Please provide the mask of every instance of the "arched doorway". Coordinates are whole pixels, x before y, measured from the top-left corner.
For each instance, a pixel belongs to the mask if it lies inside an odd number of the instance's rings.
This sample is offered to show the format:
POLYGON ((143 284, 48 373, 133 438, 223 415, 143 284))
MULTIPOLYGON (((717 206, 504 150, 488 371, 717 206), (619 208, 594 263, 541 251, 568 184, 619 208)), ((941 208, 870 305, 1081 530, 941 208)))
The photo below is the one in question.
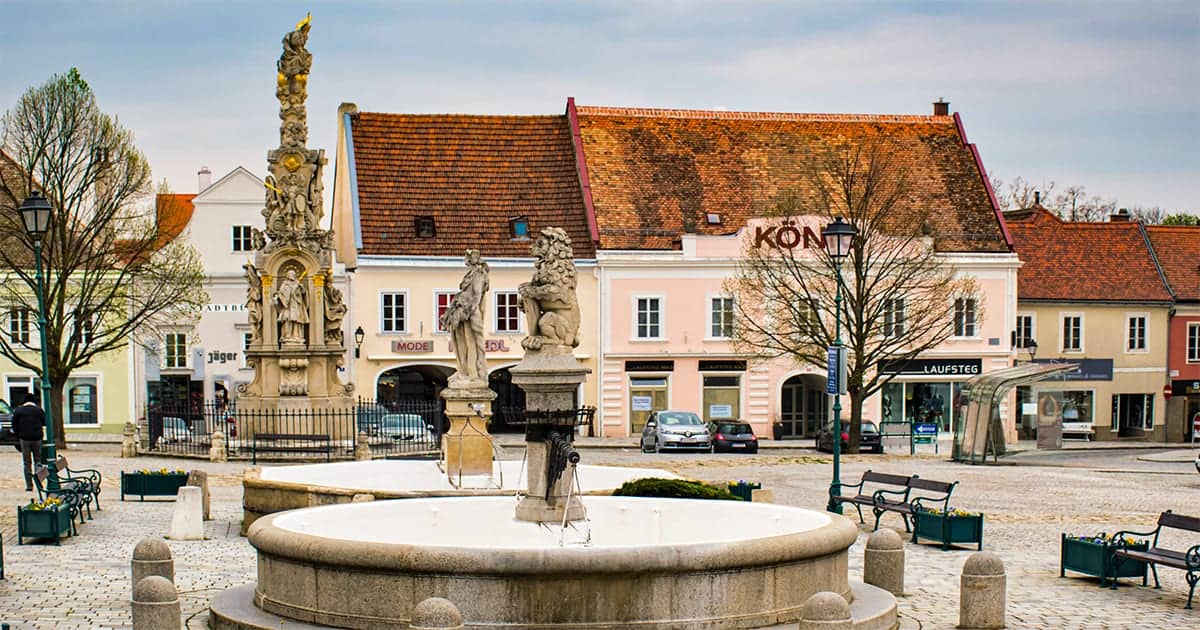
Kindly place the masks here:
POLYGON ((525 393, 522 388, 512 383, 512 378, 508 366, 493 371, 489 375, 489 388, 496 393, 496 397, 492 404, 492 418, 490 429, 493 433, 522 431, 524 429, 526 401, 525 393))
POLYGON ((783 426, 782 437, 787 438, 814 437, 828 419, 828 396, 825 391, 825 379, 818 375, 807 374, 792 376, 783 383, 781 391, 780 408, 780 418, 783 426))
POLYGON ((447 380, 453 369, 445 366, 435 365, 408 365, 387 370, 379 375, 376 386, 376 402, 386 405, 394 404, 404 401, 420 401, 437 402, 439 392, 446 387, 447 380))

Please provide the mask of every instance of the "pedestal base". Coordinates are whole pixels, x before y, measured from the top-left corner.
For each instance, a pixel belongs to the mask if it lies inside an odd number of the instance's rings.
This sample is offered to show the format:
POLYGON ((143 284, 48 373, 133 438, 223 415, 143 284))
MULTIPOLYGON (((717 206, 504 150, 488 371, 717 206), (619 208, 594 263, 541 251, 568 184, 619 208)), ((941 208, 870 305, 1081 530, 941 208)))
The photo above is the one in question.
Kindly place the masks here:
POLYGON ((586 519, 586 511, 578 496, 572 496, 568 502, 563 497, 551 497, 558 500, 554 505, 539 496, 526 495, 519 501, 515 514, 516 518, 522 521, 556 523, 561 523, 565 520, 569 522, 586 519))
POLYGON ((450 429, 442 436, 443 467, 452 482, 462 476, 491 475, 493 470, 493 447, 487 428, 487 422, 491 415, 491 402, 497 395, 484 384, 476 387, 464 388, 451 387, 444 390, 441 395, 446 402, 446 413, 450 421, 450 429))

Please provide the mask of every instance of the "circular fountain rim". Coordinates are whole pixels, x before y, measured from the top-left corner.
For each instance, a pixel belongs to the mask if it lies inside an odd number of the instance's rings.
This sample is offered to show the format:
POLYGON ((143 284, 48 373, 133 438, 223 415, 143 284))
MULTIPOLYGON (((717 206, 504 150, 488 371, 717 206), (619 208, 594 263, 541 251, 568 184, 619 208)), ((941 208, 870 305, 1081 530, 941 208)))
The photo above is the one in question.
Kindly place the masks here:
MULTIPOLYGON (((284 528, 274 522, 300 512, 345 506, 326 506, 276 513, 258 520, 249 528, 249 540, 259 553, 321 564, 388 571, 400 568, 418 572, 443 572, 450 570, 474 574, 559 574, 643 572, 692 570, 709 571, 772 564, 845 551, 857 540, 858 528, 848 519, 837 515, 769 503, 772 509, 784 511, 798 510, 827 516, 827 522, 812 529, 758 537, 715 542, 671 543, 592 547, 500 548, 476 545, 442 546, 332 538, 284 528)), ((432 501, 487 501, 506 500, 502 497, 454 497, 427 500, 432 501)), ((718 510, 743 508, 749 505, 731 502, 705 501, 718 510)), ((619 497, 596 497, 603 502, 641 502, 647 499, 619 497)), ((651 499, 660 502, 699 501, 692 499, 651 499)), ((371 503, 364 503, 360 509, 370 509, 371 503)))

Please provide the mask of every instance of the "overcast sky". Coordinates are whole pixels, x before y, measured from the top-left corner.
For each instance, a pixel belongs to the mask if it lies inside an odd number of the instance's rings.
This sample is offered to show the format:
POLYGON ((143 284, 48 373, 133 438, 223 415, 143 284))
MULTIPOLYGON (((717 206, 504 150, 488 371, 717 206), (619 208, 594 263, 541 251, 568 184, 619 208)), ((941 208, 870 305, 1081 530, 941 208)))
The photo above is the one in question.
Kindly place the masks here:
POLYGON ((1088 193, 1114 199, 1122 206, 1160 206, 1168 210, 1200 211, 1200 2, 686 2, 273 2, 179 1, 73 2, 0 0, 0 69, 0 108, 8 110, 22 91, 76 65, 97 94, 102 107, 133 130, 158 179, 166 178, 175 192, 196 192, 196 170, 207 164, 217 178, 241 164, 262 177, 268 149, 278 145, 275 69, 282 36, 311 9, 310 146, 334 150, 337 104, 354 101, 363 111, 561 114, 570 95, 580 104, 798 112, 929 114, 932 101, 942 96, 962 115, 969 139, 978 145, 989 174, 1008 180, 1019 175, 1037 184, 1084 185, 1088 193))

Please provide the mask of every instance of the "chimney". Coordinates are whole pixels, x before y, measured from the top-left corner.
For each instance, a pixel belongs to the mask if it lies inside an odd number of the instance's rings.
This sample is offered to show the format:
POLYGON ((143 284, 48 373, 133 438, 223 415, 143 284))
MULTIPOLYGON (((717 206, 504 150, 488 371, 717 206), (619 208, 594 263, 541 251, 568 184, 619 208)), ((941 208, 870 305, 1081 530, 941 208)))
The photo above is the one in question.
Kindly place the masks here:
POLYGON ((1125 208, 1120 208, 1117 212, 1110 215, 1110 222, 1128 222, 1131 220, 1131 216, 1129 210, 1125 208))
POLYGON ((198 188, 197 193, 202 192, 212 184, 212 174, 207 166, 202 166, 198 173, 198 188))
POLYGON ((939 97, 938 101, 933 103, 933 116, 949 116, 949 102, 943 100, 943 98, 939 97))
POLYGON ((1034 206, 1036 207, 1040 207, 1040 202, 1041 196, 1040 191, 1034 191, 1034 200, 1035 202, 1034 206))

